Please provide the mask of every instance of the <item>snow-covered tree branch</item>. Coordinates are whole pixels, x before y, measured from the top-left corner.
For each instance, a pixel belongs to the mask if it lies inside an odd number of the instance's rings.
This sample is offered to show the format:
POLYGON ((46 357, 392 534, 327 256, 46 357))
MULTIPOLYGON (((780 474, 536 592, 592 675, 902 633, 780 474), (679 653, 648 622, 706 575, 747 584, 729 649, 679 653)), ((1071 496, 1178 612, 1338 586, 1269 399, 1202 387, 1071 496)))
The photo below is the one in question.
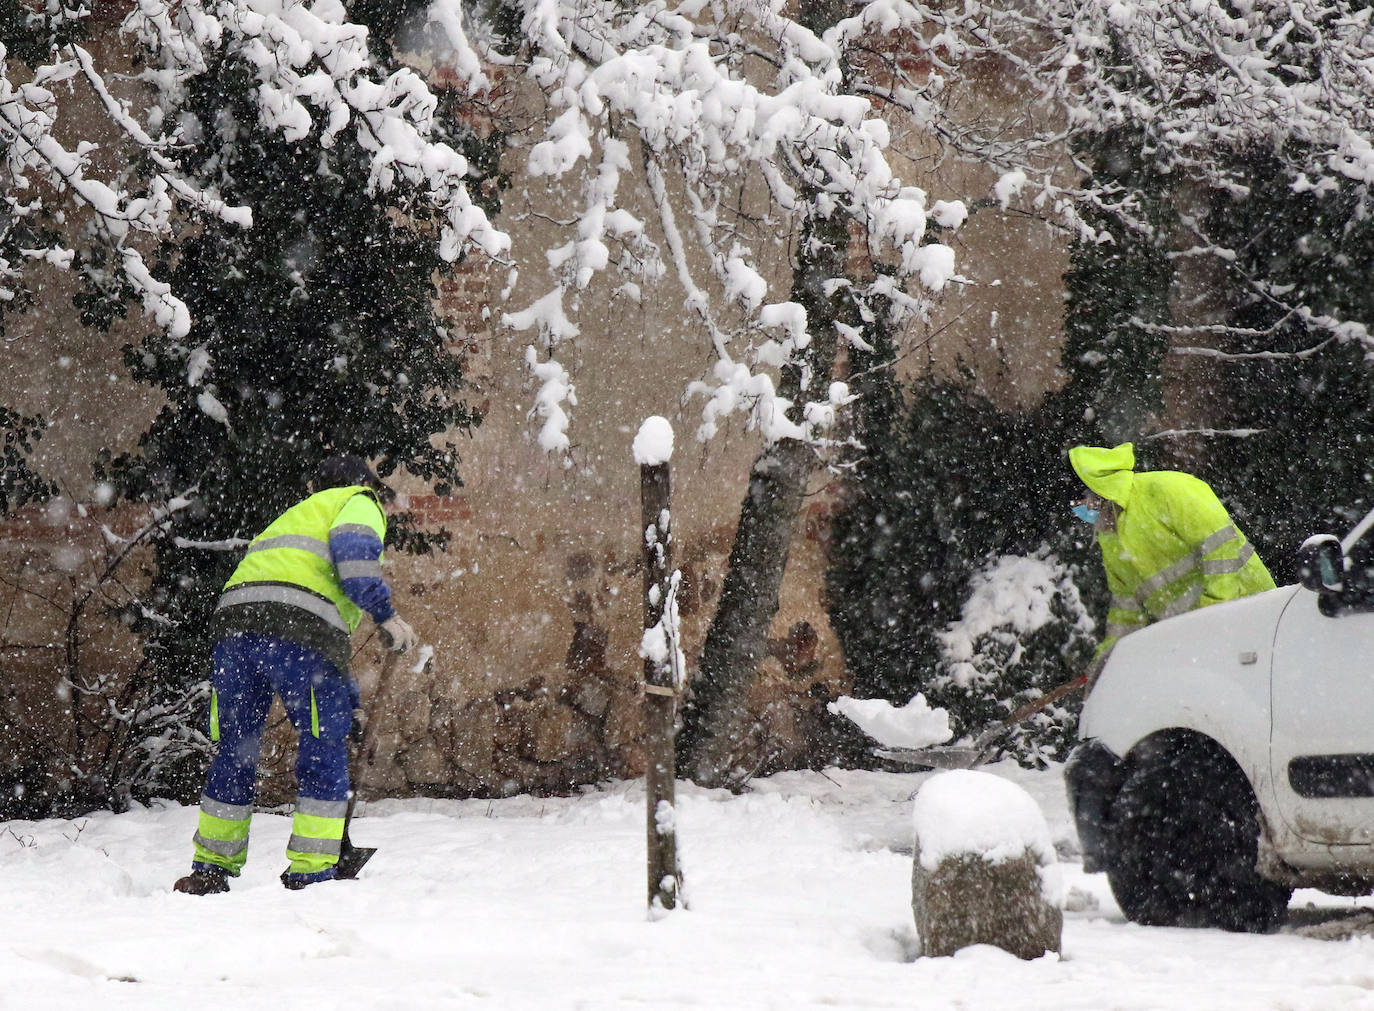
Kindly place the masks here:
MULTIPOLYGON (((19 80, 21 61, 11 59, 3 38, 0 47, 0 301, 11 302, 22 293, 26 261, 70 267, 79 254, 70 245, 70 229, 43 229, 40 223, 74 213, 93 222, 89 243, 99 251, 81 258, 86 265, 114 261, 123 280, 99 285, 109 297, 120 298, 126 288, 140 298, 151 317, 175 339, 186 335, 193 324, 182 294, 156 278, 143 257, 154 241, 170 237, 187 218, 210 217, 248 229, 255 209, 226 202, 219 193, 226 180, 206 177, 181 159, 203 131, 222 127, 174 114, 189 84, 225 56, 242 57, 254 71, 258 120, 288 141, 316 133, 326 148, 346 129, 371 156, 369 187, 381 195, 405 183, 437 215, 439 252, 450 262, 468 245, 500 257, 510 244, 468 194, 469 165, 462 155, 435 137, 436 98, 422 79, 408 67, 385 72, 368 51, 366 27, 350 22, 344 3, 219 2, 140 0, 124 20, 123 31, 136 43, 143 70, 100 66, 78 41, 89 6, 52 4, 27 18, 24 52, 42 54, 19 80), (85 139, 69 147, 58 139, 68 134, 57 91, 85 85, 118 137, 114 158, 97 159, 100 148, 85 139)), ((478 58, 465 37, 458 0, 437 0, 426 13, 440 28, 469 89, 486 87, 478 58)))
MULTIPOLYGON (((699 436, 710 437, 722 416, 744 409, 769 443, 781 438, 814 439, 835 405, 828 384, 801 386, 805 399, 819 399, 825 409, 811 410, 778 393, 777 368, 801 364, 812 337, 805 309, 777 290, 778 269, 749 245, 732 205, 743 195, 777 234, 799 235, 807 216, 840 214, 854 234, 856 247, 895 266, 881 284, 938 291, 953 277, 953 251, 927 236, 927 194, 899 180, 886 158, 891 134, 870 100, 856 93, 849 79, 850 48, 880 32, 905 28, 917 12, 903 4, 866 4, 861 15, 821 35, 784 13, 784 5, 753 0, 694 1, 680 4, 521 4, 529 74, 548 98, 551 123, 528 157, 531 173, 557 178, 583 171, 582 206, 566 244, 549 252, 555 286, 531 306, 505 315, 506 324, 538 335, 539 367, 567 389, 561 370, 548 370, 546 359, 556 360, 562 343, 580 332, 575 320, 579 295, 596 276, 618 265, 634 286, 671 276, 716 361, 710 378, 691 387, 706 400, 699 436), (627 208, 646 195, 653 221, 642 220, 627 208), (635 251, 616 262, 610 251, 613 241, 635 251)), ((873 283, 835 277, 818 283, 844 282, 856 304, 868 301, 873 283)), ((893 303, 910 315, 925 311, 927 297, 913 290, 912 297, 893 303)), ((540 441, 550 450, 566 445, 566 434, 545 425, 540 441)))
POLYGON ((1004 147, 996 137, 959 135, 961 148, 1008 171, 1047 172, 1045 157, 1067 142, 1092 178, 1047 182, 1034 199, 1062 215, 1086 240, 1107 241, 1100 222, 1114 221, 1180 256, 1211 262, 1249 296, 1340 341, 1371 344, 1366 324, 1339 316, 1264 270, 1245 270, 1243 249, 1221 235, 1205 215, 1212 207, 1257 199, 1254 170, 1261 158, 1293 196, 1329 200, 1349 191, 1368 213, 1367 188, 1374 178, 1374 28, 1368 6, 1341 0, 1255 0, 1226 4, 1182 4, 1156 1, 1081 4, 1064 1, 1000 11, 997 4, 965 3, 965 25, 979 24, 973 38, 1035 99, 1044 125, 1022 139, 1021 153, 1038 153, 1038 163, 1003 164, 1004 147), (1128 157, 1141 158, 1178 193, 1196 192, 1197 201, 1178 200, 1175 235, 1166 235, 1141 210, 1145 196, 1118 178, 1128 157), (1092 148, 1095 141, 1117 135, 1125 149, 1092 148))

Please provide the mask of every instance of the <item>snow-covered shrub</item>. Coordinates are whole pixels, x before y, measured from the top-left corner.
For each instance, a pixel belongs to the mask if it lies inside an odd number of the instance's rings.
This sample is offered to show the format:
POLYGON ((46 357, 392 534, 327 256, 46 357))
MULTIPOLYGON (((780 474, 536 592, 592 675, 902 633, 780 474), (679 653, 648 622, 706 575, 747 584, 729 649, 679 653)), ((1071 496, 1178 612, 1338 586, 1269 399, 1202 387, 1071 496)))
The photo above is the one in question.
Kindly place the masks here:
MULTIPOLYGON (((947 709, 956 740, 1005 717, 1024 700, 1078 674, 1092 649, 1093 631, 1083 613, 1097 614, 1102 602, 1100 563, 1088 529, 1067 513, 1076 483, 1064 457, 1062 428, 1049 408, 1021 413, 1003 411, 962 382, 927 382, 904 389, 889 378, 887 390, 867 390, 855 434, 865 447, 849 479, 843 510, 835 522, 828 587, 831 617, 854 681, 853 696, 904 704, 921 692, 931 706, 947 709)), ((1076 699, 1022 726, 1008 741, 1015 755, 1030 763, 1062 752, 1075 727, 1076 699)), ((853 750, 857 761, 868 745, 860 741, 853 750)))
MULTIPOLYGON (((1084 672, 1097 640, 1094 620, 1086 611, 1071 570, 1046 548, 1031 555, 998 557, 973 576, 960 618, 937 634, 941 657, 927 692, 933 703, 949 709, 956 734, 974 734, 1004 718, 1014 709, 1084 672)), ((1002 751, 1029 765, 1064 757, 1073 740, 1082 699, 1077 695, 1062 699, 1011 728, 1001 740, 1002 751)))
MULTIPOLYGON (((373 459, 384 477, 401 465, 443 494, 459 484, 457 439, 478 420, 462 399, 463 367, 435 310, 436 278, 469 253, 504 256, 510 240, 490 222, 501 186, 499 134, 471 126, 492 91, 464 34, 461 3, 216 2, 150 0, 136 4, 0 5, 0 313, 67 319, 29 268, 70 270, 84 283, 75 300, 84 326, 100 329, 140 305, 144 339, 123 349, 130 377, 154 389, 163 406, 132 453, 101 452, 96 475, 116 500, 140 502, 160 517, 138 541, 137 589, 105 571, 72 592, 85 609, 68 614, 68 634, 98 606, 114 610, 146 646, 134 681, 104 679, 79 658, 65 662, 67 688, 96 715, 88 736, 129 759, 105 762, 96 793, 197 790, 205 742, 174 728, 202 726, 209 616, 244 542, 305 492, 307 479, 324 456, 345 451, 373 459), (442 88, 420 74, 435 51, 446 53, 442 88), (423 43, 429 55, 402 50, 423 43)), ((425 548, 437 538, 398 513, 390 529, 392 547, 425 548)), ((14 480, 7 432, 0 502, 27 494, 14 480)), ((88 730, 74 706, 77 737, 88 730)))
MULTIPOLYGON (((226 199, 253 210, 251 224, 203 216, 155 271, 187 303, 189 330, 156 332, 125 352, 131 375, 162 394, 166 404, 140 439, 139 451, 110 460, 106 473, 122 497, 157 503, 194 489, 190 503, 156 537, 155 577, 148 607, 136 624, 159 676, 172 684, 204 678, 210 614, 245 542, 306 493, 308 479, 325 456, 342 451, 372 459, 384 478, 401 466, 445 495, 460 483, 457 439, 478 420, 463 399, 463 370, 435 308, 435 278, 471 249, 499 256, 509 242, 486 218, 496 205, 481 195, 474 159, 484 143, 458 121, 472 104, 467 87, 435 92, 403 59, 399 5, 143 5, 124 23, 160 77, 175 83, 157 93, 163 118, 183 131, 178 164, 197 180, 213 180, 226 199), (174 26, 196 47, 196 61, 165 41, 174 26)), ((401 512, 390 519, 387 542, 394 548, 429 547, 433 539, 401 512)))

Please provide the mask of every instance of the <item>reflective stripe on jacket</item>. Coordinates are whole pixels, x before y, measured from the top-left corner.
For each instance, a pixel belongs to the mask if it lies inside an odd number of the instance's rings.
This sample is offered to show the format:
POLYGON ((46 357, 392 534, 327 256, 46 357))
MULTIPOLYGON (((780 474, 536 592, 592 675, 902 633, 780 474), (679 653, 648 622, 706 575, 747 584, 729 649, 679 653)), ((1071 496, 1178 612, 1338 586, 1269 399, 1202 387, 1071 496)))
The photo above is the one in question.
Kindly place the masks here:
MULTIPOLYGON (((219 608, 255 603, 286 604, 300 608, 346 634, 357 628, 363 612, 345 590, 344 579, 368 579, 380 581, 380 546, 384 542, 386 526, 383 511, 370 490, 360 485, 319 491, 284 512, 249 545, 244 558, 225 585, 219 608), (330 542, 335 537, 373 542, 372 557, 353 552, 349 560, 336 565, 330 542)), ((390 612, 389 599, 379 602, 390 612)))
POLYGON ((1097 653, 1103 656, 1119 637, 1152 622, 1204 606, 1275 588, 1270 573, 1210 487, 1189 474, 1169 471, 1134 473, 1130 443, 1110 450, 1076 446, 1069 454, 1075 470, 1090 490, 1116 504, 1116 530, 1096 533, 1113 601, 1107 617, 1107 634, 1097 653))

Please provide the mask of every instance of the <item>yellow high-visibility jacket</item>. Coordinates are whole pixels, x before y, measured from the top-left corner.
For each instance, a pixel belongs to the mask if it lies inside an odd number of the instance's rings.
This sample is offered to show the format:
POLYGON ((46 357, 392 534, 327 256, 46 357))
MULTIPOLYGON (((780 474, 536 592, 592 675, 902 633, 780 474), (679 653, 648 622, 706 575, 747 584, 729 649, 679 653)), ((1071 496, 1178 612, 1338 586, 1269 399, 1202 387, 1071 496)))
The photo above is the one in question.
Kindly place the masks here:
POLYGON ((1069 451, 1070 463, 1086 487, 1116 506, 1116 530, 1098 530, 1097 537, 1112 597, 1105 638, 1096 655, 1103 658, 1121 636, 1153 622, 1196 608, 1275 588, 1270 573, 1210 487, 1190 474, 1168 471, 1134 473, 1133 443, 1108 449, 1078 445, 1069 451))
POLYGON ((386 532, 386 519, 374 492, 361 485, 319 491, 288 509, 250 543, 244 557, 224 587, 216 612, 216 636, 247 632, 274 635, 317 649, 343 673, 349 670, 350 634, 360 623, 363 611, 345 588, 345 581, 374 583, 385 592, 374 594, 373 618, 381 623, 394 613, 381 571, 381 554, 386 532))

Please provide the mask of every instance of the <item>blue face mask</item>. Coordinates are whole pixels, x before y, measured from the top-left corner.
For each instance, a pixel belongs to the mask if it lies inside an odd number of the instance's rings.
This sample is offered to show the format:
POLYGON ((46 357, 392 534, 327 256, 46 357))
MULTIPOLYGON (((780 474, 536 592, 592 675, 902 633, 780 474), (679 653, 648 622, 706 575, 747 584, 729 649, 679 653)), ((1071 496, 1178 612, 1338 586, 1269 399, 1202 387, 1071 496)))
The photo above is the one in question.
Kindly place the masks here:
POLYGON ((1072 508, 1073 515, 1079 519, 1089 524, 1096 524, 1100 516, 1100 510, 1092 508, 1083 504, 1074 504, 1072 508))

